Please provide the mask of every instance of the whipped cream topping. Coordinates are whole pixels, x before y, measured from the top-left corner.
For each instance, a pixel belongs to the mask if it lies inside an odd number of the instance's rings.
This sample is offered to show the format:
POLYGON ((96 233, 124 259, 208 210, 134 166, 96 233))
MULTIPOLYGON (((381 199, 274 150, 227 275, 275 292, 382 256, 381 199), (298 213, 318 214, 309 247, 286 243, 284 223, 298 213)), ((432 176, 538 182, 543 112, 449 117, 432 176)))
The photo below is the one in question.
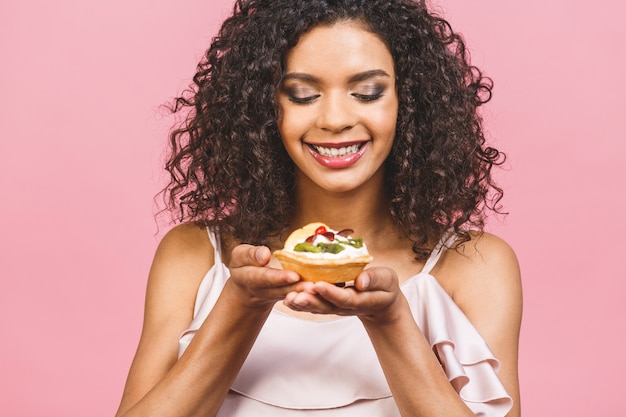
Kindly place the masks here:
MULTIPOLYGON (((297 253, 302 256, 319 259, 332 259, 350 257, 356 257, 366 255, 368 255, 368 251, 364 242, 360 248, 354 247, 347 242, 353 237, 349 236, 340 236, 337 231, 330 229, 326 230, 335 234, 334 240, 331 240, 322 234, 316 234, 311 244, 316 245, 319 243, 340 243, 345 249, 338 253, 322 252, 318 253, 310 252, 304 252, 298 251, 297 253)), ((294 253, 293 248, 289 249, 294 253)), ((305 242, 303 240, 297 243, 305 242)))

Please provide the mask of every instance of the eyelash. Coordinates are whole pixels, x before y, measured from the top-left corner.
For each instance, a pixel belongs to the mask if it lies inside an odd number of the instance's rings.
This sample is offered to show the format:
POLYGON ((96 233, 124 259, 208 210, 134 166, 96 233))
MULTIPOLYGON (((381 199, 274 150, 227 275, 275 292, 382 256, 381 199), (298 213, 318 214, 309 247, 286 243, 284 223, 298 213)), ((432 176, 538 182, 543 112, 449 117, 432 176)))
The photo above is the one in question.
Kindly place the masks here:
POLYGON ((289 100, 297 104, 307 104, 311 103, 321 95, 315 95, 302 98, 297 97, 293 95, 289 95, 289 100))
POLYGON ((377 100, 383 96, 382 92, 378 92, 370 95, 353 93, 352 95, 356 98, 361 101, 368 102, 372 102, 377 100))

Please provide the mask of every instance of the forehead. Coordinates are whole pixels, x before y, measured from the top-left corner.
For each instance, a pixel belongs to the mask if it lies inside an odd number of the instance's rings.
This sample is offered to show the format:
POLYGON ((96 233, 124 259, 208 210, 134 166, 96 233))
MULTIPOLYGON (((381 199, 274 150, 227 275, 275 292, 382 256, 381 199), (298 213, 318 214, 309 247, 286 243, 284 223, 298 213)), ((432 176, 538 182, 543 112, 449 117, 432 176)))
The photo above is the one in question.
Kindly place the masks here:
POLYGON ((386 45, 378 35, 366 29, 361 23, 350 21, 335 23, 331 25, 317 26, 301 36, 297 44, 288 53, 286 57, 286 72, 336 71, 340 69, 351 69, 360 71, 377 68, 386 69, 391 75, 394 65, 393 59, 386 45))

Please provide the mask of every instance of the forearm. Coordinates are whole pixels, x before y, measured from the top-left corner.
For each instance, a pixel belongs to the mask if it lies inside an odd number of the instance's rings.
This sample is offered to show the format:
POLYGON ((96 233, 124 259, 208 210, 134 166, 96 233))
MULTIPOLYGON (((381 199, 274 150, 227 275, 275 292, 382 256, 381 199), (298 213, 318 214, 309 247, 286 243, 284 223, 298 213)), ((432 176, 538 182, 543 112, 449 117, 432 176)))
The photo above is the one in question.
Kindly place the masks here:
POLYGON ((117 417, 148 416, 212 416, 216 414, 246 358, 272 307, 265 308, 244 309, 238 303, 232 292, 225 288, 220 298, 182 356, 153 388, 139 401, 129 409, 121 409, 117 417))
POLYGON ((460 398, 449 382, 440 364, 426 339, 412 317, 405 299, 400 297, 398 311, 403 314, 396 314, 392 320, 384 322, 362 318, 364 326, 370 337, 397 405, 402 416, 411 417, 445 416, 449 417, 474 415, 460 398))

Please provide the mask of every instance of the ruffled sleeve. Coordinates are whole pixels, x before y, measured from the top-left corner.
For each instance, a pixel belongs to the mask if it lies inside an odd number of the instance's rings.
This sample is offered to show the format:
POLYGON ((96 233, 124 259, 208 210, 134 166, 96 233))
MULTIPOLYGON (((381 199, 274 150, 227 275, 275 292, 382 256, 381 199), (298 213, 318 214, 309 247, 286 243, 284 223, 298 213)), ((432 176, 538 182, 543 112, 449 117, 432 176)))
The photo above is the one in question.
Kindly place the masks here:
POLYGON ((428 274, 420 274, 404 284, 402 289, 410 304, 416 321, 436 353, 452 385, 471 410, 478 416, 498 417, 506 415, 512 406, 512 401, 498 377, 499 363, 489 347, 470 321, 432 275, 428 274))

